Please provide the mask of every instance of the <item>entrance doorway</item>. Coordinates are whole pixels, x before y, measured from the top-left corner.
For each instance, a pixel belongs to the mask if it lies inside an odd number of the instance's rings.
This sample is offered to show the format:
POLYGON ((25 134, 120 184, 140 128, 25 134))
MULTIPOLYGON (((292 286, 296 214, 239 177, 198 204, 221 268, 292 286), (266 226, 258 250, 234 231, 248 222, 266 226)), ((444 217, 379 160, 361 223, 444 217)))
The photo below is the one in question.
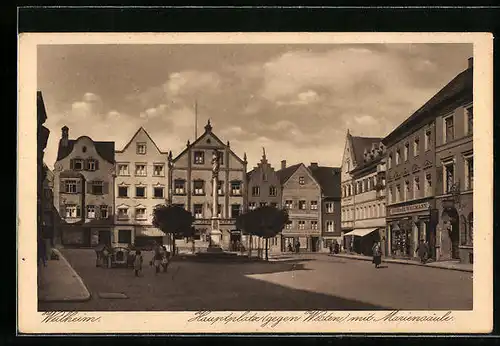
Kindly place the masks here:
POLYGON ((444 209, 442 215, 442 219, 446 229, 447 229, 451 244, 451 259, 460 259, 459 250, 459 245, 460 225, 458 213, 454 207, 449 207, 444 209))
POLYGON ((319 239, 318 237, 311 237, 311 250, 312 252, 316 252, 318 251, 318 247, 319 239))
POLYGON ((111 245, 111 232, 108 230, 100 230, 98 234, 98 243, 101 244, 109 246, 111 245))
POLYGON ((91 229, 89 228, 83 228, 83 247, 90 247, 91 243, 91 229))

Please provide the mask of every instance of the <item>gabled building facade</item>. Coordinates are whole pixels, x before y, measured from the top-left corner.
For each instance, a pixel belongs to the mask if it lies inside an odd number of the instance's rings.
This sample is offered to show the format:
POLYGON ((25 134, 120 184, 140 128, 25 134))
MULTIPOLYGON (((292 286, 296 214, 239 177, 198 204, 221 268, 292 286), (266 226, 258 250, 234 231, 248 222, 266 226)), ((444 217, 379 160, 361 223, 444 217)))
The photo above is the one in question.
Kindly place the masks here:
MULTIPOLYGON (((363 152, 363 156, 362 160, 358 158, 356 167, 351 172, 354 184, 354 230, 345 234, 347 247, 351 252, 361 253, 367 255, 371 255, 371 250, 374 241, 383 241, 385 237, 385 147, 381 142, 382 138, 365 138, 361 140, 359 136, 352 139, 356 142, 355 147, 363 152)), ((382 249, 384 255, 385 254, 384 247, 382 249)))
POLYGON ((115 226, 113 236, 113 243, 123 245, 134 244, 138 246, 148 246, 154 241, 161 244, 168 243, 167 237, 163 232, 152 225, 153 211, 156 205, 166 203, 168 187, 168 174, 167 169, 168 153, 161 151, 143 127, 140 127, 123 149, 115 151, 116 167, 116 176, 114 189, 115 203, 115 226))
POLYGON ((204 133, 192 143, 188 141, 185 150, 176 157, 171 159, 169 163, 170 168, 169 172, 170 200, 172 204, 181 206, 192 213, 195 218, 194 226, 196 231, 197 247, 207 247, 208 243, 212 214, 212 155, 214 150, 218 150, 220 167, 218 182, 218 210, 219 226, 222 233, 221 246, 227 250, 239 242, 244 243, 246 239, 236 227, 236 217, 243 212, 247 197, 246 175, 247 169, 246 154, 242 160, 231 150, 229 142, 225 144, 213 133, 210 121, 207 122, 204 133))
MULTIPOLYGON (((260 162, 251 171, 247 173, 247 210, 249 211, 262 206, 272 206, 278 208, 282 208, 282 200, 281 195, 282 191, 279 177, 274 168, 269 163, 266 156, 265 149, 263 149, 263 155, 260 162)), ((269 251, 274 252, 280 252, 282 247, 281 242, 281 235, 280 235, 268 240, 269 251)), ((254 240, 250 246, 254 247, 255 242, 254 240)))
POLYGON ((333 167, 319 166, 318 163, 311 163, 308 168, 316 180, 319 184, 321 188, 320 219, 321 238, 320 245, 318 250, 324 252, 329 251, 330 244, 334 244, 335 241, 340 245, 342 240, 341 233, 341 172, 339 167, 333 167))
POLYGON ((86 136, 82 136, 74 140, 69 139, 69 128, 65 125, 62 129, 62 135, 58 148, 57 159, 54 165, 54 204, 61 217, 61 236, 62 244, 67 246, 88 247, 94 246, 100 243, 111 243, 113 227, 114 195, 115 153, 114 142, 97 142, 86 136))
POLYGON ((321 187, 318 181, 314 177, 309 169, 302 163, 287 167, 284 159, 281 168, 277 173, 280 179, 282 190, 282 206, 288 210, 289 216, 289 221, 282 233, 282 251, 288 251, 289 244, 293 247, 299 241, 301 250, 315 252, 320 249, 321 231, 321 187))
MULTIPOLYGON (((354 168, 355 160, 352 143, 352 138, 348 129, 346 136, 342 161, 340 169, 341 179, 341 234, 348 233, 354 229, 354 185, 352 176, 350 172, 354 168)), ((341 245, 345 247, 345 243, 341 245)))

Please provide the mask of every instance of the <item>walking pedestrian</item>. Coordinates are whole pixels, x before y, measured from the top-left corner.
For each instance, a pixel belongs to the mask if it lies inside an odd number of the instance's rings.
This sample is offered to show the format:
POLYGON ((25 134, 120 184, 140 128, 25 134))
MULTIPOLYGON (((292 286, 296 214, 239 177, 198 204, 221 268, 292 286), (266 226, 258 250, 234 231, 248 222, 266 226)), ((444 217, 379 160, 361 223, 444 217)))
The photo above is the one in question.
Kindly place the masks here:
POLYGON ((333 252, 334 250, 334 254, 339 254, 340 250, 340 246, 336 241, 334 247, 334 248, 333 252))
POLYGON ((416 251, 415 251, 420 259, 421 263, 426 263, 429 251, 427 243, 422 239, 421 238, 420 243, 417 247, 416 251))
POLYGON ((381 263, 381 258, 382 254, 381 251, 380 242, 378 241, 374 241, 374 244, 372 248, 373 258, 372 262, 375 266, 375 268, 379 268, 379 266, 381 263))
POLYGON ((142 270, 143 258, 140 250, 136 250, 134 260, 134 268, 135 276, 138 277, 139 277, 142 270))

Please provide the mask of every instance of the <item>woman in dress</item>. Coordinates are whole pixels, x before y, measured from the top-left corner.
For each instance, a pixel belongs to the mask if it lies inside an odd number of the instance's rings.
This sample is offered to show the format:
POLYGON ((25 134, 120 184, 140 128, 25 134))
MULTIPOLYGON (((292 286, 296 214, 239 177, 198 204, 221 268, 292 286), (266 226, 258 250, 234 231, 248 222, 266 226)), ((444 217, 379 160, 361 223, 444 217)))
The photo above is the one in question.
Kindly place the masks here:
POLYGON ((382 256, 380 243, 379 241, 375 241, 373 246, 372 248, 373 256, 373 260, 372 262, 375 266, 375 268, 379 268, 379 266, 381 263, 381 256, 382 256))

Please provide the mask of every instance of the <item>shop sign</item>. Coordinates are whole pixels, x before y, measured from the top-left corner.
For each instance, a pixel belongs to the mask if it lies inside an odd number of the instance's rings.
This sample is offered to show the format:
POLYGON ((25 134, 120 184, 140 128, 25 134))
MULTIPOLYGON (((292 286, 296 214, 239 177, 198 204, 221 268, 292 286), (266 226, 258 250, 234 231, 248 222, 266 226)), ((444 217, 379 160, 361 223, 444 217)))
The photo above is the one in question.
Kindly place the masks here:
POLYGON ((403 206, 391 208, 389 211, 389 214, 392 215, 402 214, 416 212, 428 210, 430 206, 428 202, 423 202, 425 203, 420 203, 403 206))

